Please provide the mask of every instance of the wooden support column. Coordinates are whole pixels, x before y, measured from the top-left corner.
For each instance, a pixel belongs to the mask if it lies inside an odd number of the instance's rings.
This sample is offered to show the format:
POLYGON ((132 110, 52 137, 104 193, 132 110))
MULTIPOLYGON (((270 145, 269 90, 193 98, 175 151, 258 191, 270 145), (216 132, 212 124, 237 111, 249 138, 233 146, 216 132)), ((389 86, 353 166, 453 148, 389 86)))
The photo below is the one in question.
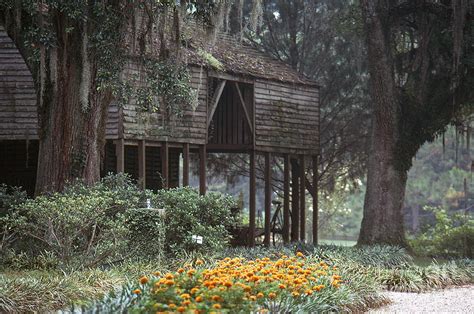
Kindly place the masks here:
POLYGON ((251 150, 250 155, 250 166, 249 173, 250 171, 249 180, 249 226, 248 241, 248 245, 251 247, 255 246, 255 240, 256 218, 256 187, 255 164, 255 152, 251 150))
POLYGON ((299 194, 300 200, 300 240, 301 242, 305 242, 306 234, 306 204, 305 193, 306 195, 305 181, 306 177, 305 176, 305 160, 304 155, 301 155, 300 158, 299 164, 300 186, 299 184, 300 190, 300 196, 299 194))
POLYGON ((266 152, 265 155, 265 175, 264 173, 265 181, 265 215, 264 226, 265 230, 264 245, 268 247, 270 246, 271 230, 271 206, 272 198, 271 194, 272 190, 271 186, 272 182, 271 169, 271 165, 270 163, 271 157, 270 153, 266 152))
POLYGON ((169 151, 168 142, 163 142, 161 148, 161 163, 162 168, 161 173, 163 181, 163 183, 162 188, 167 189, 168 189, 169 185, 169 151))
POLYGON ((290 159, 287 153, 284 157, 284 189, 283 187, 284 192, 283 213, 283 240, 285 244, 289 243, 290 227, 290 159))
POLYGON ((200 192, 201 196, 206 194, 206 160, 207 154, 205 145, 203 145, 199 147, 200 162, 199 176, 199 180, 200 184, 199 183, 200 192))
POLYGON ((138 182, 141 189, 145 189, 146 187, 146 145, 145 140, 139 140, 138 143, 138 174, 139 178, 138 182))
POLYGON ((118 173, 123 173, 124 171, 125 163, 124 140, 123 138, 116 141, 116 160, 117 158, 116 171, 118 173))
POLYGON ((185 143, 183 147, 183 185, 184 187, 189 186, 189 143, 185 143))
POLYGON ((313 245, 317 245, 318 243, 318 209, 319 211, 318 204, 318 156, 316 155, 312 157, 313 175, 313 204, 312 229, 313 245))
POLYGON ((291 192, 292 196, 291 203, 292 212, 291 219, 291 242, 295 242, 299 241, 299 190, 300 192, 299 186, 299 182, 298 163, 296 159, 291 159, 291 179, 292 183, 291 192))

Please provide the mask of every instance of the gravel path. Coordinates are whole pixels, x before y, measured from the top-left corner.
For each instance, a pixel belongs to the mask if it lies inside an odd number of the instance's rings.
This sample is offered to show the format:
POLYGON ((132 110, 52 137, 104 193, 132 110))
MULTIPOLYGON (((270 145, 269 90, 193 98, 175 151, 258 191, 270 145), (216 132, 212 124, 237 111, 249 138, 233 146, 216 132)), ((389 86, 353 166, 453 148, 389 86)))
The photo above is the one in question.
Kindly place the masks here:
POLYGON ((424 293, 411 293, 389 292, 383 293, 393 302, 387 306, 377 309, 368 313, 474 313, 474 286, 464 286, 424 293))

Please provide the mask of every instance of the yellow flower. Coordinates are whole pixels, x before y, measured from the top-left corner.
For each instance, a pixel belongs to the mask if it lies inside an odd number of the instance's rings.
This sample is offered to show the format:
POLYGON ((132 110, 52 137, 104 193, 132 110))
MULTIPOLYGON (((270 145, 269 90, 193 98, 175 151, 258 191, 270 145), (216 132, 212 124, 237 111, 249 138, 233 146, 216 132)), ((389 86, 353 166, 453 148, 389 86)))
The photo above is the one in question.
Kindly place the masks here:
POLYGON ((137 289, 133 290, 133 293, 139 295, 137 294, 141 294, 141 290, 140 289, 137 289))
POLYGON ((308 295, 312 295, 313 293, 313 291, 309 289, 305 291, 305 294, 308 295))
POLYGON ((142 276, 139 280, 139 281, 141 284, 145 284, 148 283, 149 280, 148 279, 146 276, 142 276))
POLYGON ((196 260, 196 265, 201 265, 205 263, 200 259, 197 259, 199 260, 196 260))
POLYGON ((257 294, 257 298, 263 298, 264 296, 265 295, 261 292, 260 292, 258 293, 257 294))
POLYGON ((181 298, 185 299, 189 299, 190 297, 190 295, 186 293, 185 293, 181 295, 181 298))
POLYGON ((304 257, 304 254, 302 252, 298 251, 296 254, 297 257, 304 257))
POLYGON ((249 299, 252 301, 256 301, 257 299, 257 297, 252 295, 251 297, 250 295, 249 299))
POLYGON ((194 294, 198 292, 199 290, 199 288, 195 287, 193 288, 192 288, 190 292, 192 293, 190 294, 194 294))
POLYGON ((294 298, 299 297, 299 293, 296 291, 294 291, 293 293, 292 291, 292 295, 294 298))
POLYGON ((168 304, 168 307, 171 309, 175 309, 176 307, 177 306, 173 303, 169 303, 171 304, 168 304))

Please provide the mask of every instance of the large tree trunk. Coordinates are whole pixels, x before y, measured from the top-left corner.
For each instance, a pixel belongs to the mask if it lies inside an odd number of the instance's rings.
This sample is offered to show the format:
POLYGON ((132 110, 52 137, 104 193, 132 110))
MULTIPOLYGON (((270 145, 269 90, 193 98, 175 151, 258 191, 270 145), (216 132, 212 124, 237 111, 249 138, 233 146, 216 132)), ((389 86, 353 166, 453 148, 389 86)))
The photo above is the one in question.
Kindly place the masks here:
POLYGON ((390 38, 390 30, 385 23, 389 20, 389 0, 362 0, 361 5, 364 17, 369 62, 370 82, 370 92, 373 104, 373 119, 370 157, 368 161, 367 188, 364 206, 364 214, 359 237, 358 244, 378 244, 405 245, 402 208, 404 197, 407 177, 405 171, 398 169, 397 164, 396 147, 399 137, 399 121, 400 113, 397 93, 393 73, 392 61, 389 42, 390 38))
POLYGON ((100 178, 100 168, 101 154, 104 144, 107 109, 111 99, 110 92, 98 92, 95 83, 96 66, 93 61, 89 61, 90 53, 88 48, 87 25, 71 25, 63 14, 58 12, 55 18, 58 41, 57 47, 41 50, 38 91, 40 130, 40 141, 36 188, 36 195, 48 191, 61 191, 67 183, 79 178, 88 184, 95 182, 100 178), (67 27, 74 27, 74 32, 66 32, 67 27))

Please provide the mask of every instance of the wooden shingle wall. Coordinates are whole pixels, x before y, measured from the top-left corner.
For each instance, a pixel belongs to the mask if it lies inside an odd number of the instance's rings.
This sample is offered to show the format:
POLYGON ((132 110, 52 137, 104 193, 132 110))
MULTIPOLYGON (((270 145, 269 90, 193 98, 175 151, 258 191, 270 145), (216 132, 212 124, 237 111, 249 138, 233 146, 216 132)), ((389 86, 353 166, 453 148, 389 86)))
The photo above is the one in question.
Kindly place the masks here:
MULTIPOLYGON (((196 97, 195 108, 189 107, 184 109, 182 116, 178 117, 172 117, 169 122, 164 118, 163 114, 159 112, 155 113, 141 112, 133 99, 129 104, 125 105, 123 109, 123 130, 125 139, 143 139, 156 141, 185 142, 193 144, 205 144, 207 133, 207 70, 199 67, 190 67, 191 86, 196 92, 196 97)), ((134 84, 138 87, 144 86, 145 82, 144 74, 137 62, 130 62, 125 71, 125 75, 139 79, 134 84)))
POLYGON ((36 139, 38 136, 38 125, 36 105, 36 94, 33 81, 32 76, 20 53, 11 39, 7 34, 4 28, 0 25, 0 139, 36 139))
POLYGON ((264 151, 274 151, 317 154, 319 150, 319 91, 317 87, 306 85, 301 85, 257 79, 255 83, 255 102, 256 114, 255 118, 256 140, 256 149, 264 151))

